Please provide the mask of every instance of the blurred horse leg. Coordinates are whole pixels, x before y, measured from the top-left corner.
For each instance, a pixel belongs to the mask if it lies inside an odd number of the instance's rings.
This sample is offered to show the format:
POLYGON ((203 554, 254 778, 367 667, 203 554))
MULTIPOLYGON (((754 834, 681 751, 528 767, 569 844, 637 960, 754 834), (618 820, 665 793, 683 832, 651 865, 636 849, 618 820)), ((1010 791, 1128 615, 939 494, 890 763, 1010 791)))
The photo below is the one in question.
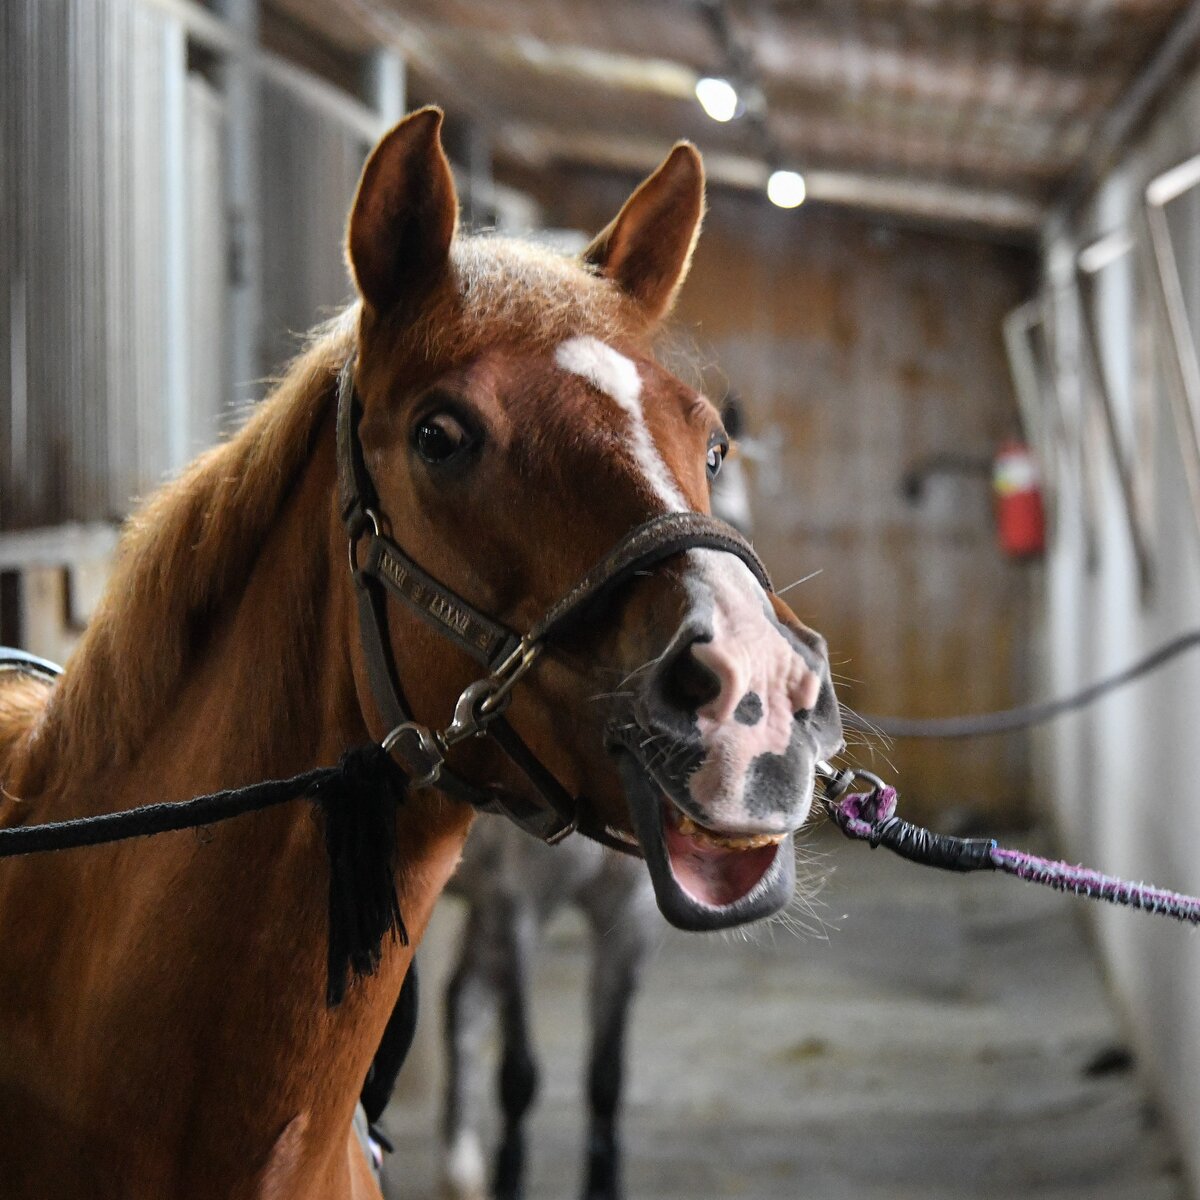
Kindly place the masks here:
POLYGON ((593 937, 591 997, 592 1040, 588 1076, 589 1125, 584 1200, 618 1200, 621 1194, 621 1161, 618 1124, 624 1072, 627 1022, 652 926, 656 921, 653 897, 639 863, 617 859, 578 900, 590 923, 593 937))
POLYGON ((457 962, 446 991, 444 1014, 444 1036, 447 1073, 442 1125, 441 1191, 446 1200, 485 1200, 487 1195, 485 1158, 480 1135, 480 1107, 485 1086, 485 1042, 501 981, 504 935, 498 928, 498 914, 486 905, 471 905, 463 934, 457 962))
POLYGON ((502 1061, 499 1080, 499 1096, 503 1119, 503 1132, 495 1163, 494 1188, 495 1200, 520 1200, 524 1187, 525 1145, 524 1122, 537 1090, 538 1074, 529 1027, 529 981, 539 925, 537 913, 526 898, 513 898, 501 906, 507 909, 505 925, 509 940, 501 995, 502 1061))

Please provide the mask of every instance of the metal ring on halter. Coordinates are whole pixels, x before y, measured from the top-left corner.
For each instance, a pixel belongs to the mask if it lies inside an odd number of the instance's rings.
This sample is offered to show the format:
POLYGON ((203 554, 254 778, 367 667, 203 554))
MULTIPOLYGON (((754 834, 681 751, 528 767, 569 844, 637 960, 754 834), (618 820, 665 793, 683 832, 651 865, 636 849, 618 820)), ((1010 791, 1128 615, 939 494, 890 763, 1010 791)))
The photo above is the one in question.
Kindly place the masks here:
POLYGON ((878 801, 880 794, 887 786, 881 778, 875 773, 863 768, 851 768, 850 773, 852 783, 861 779, 865 781, 871 785, 869 819, 873 821, 878 819, 878 801))
POLYGON ((879 794, 887 786, 878 775, 863 768, 849 768, 840 770, 823 759, 817 763, 815 769, 817 775, 822 778, 826 803, 834 803, 839 802, 859 779, 864 780, 871 785, 870 803, 871 807, 869 813, 864 813, 864 818, 874 821, 877 817, 876 806, 879 794))
POLYGON ((542 642, 528 642, 523 639, 503 663, 498 667, 488 681, 496 685, 490 695, 485 698, 480 707, 480 714, 485 717, 501 712, 507 705, 510 693, 515 685, 532 666, 542 651, 542 642))
MULTIPOLYGON (((348 539, 349 562, 352 573, 358 570, 356 555, 357 546, 364 531, 360 530, 358 535, 348 539)), ((381 528, 378 516, 371 507, 362 510, 364 516, 370 523, 375 537, 381 537, 381 528)))
POLYGON ((841 799, 854 783, 855 775, 853 769, 838 769, 826 760, 820 760, 815 765, 815 774, 822 780, 824 795, 826 802, 835 802, 841 799))
POLYGON ((444 761, 442 750, 435 737, 428 728, 415 722, 404 722, 389 732, 381 742, 381 748, 389 754, 404 737, 411 735, 414 739, 419 750, 429 763, 424 775, 411 777, 408 783, 409 788, 420 788, 432 785, 439 779, 444 761))

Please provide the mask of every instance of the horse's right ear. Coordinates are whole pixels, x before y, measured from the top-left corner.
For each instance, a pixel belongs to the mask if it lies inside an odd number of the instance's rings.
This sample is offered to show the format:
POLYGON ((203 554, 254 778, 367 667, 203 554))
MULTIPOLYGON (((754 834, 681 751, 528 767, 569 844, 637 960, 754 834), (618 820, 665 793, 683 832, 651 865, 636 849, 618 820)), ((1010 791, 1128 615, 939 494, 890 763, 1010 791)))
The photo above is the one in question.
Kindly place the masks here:
POLYGON ((428 106, 409 115, 385 135, 371 153, 362 173, 350 215, 347 248, 349 265, 363 300, 378 313, 388 312, 405 300, 419 298, 444 271, 457 221, 458 203, 448 160, 441 145, 442 110, 428 106))
POLYGON ((656 171, 639 186, 610 225, 600 233, 583 254, 584 262, 612 280, 640 305, 652 321, 663 317, 670 309, 687 273, 704 212, 704 169, 699 153, 689 142, 679 142, 656 171))

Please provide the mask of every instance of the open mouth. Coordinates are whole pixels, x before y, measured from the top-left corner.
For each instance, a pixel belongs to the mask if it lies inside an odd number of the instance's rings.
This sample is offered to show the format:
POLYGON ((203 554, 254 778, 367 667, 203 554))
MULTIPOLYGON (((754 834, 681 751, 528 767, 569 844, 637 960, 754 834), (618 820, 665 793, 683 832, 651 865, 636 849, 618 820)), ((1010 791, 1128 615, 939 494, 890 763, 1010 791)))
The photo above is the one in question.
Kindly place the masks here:
POLYGON ((726 834, 704 827, 679 809, 645 767, 626 749, 619 751, 619 765, 638 841, 648 866, 658 905, 666 919, 681 929, 708 931, 727 928, 770 916, 789 902, 796 884, 792 834, 739 836, 726 834))

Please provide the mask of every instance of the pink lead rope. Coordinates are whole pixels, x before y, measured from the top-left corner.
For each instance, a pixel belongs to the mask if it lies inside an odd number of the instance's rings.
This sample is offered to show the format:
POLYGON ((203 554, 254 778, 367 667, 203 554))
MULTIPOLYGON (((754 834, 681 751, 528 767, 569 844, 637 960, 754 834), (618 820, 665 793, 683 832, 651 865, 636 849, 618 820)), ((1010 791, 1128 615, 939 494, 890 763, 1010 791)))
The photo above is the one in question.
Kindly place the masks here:
POLYGON ((896 816, 897 791, 872 773, 859 769, 839 771, 826 763, 818 763, 817 772, 824 782, 826 810, 845 835, 853 840, 865 841, 873 848, 881 845, 918 864, 960 872, 996 870, 1058 890, 1170 917, 1195 924, 1200 923, 1200 898, 1113 877, 1090 869, 999 846, 993 838, 961 838, 934 833, 896 816), (853 793, 848 790, 860 778, 872 784, 871 792, 853 793))

